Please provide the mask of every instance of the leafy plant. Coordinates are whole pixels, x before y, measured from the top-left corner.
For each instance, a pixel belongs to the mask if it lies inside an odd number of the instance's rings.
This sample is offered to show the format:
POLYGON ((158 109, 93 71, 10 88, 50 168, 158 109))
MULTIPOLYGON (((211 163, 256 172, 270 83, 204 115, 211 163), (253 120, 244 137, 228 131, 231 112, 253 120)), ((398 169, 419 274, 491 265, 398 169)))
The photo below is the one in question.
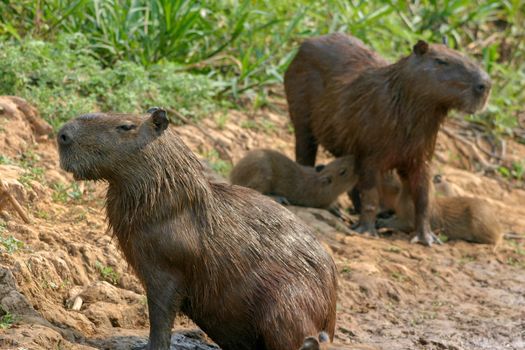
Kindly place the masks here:
MULTIPOLYGON (((283 81, 283 73, 296 52, 298 42, 306 37, 338 31, 351 33, 391 60, 407 53, 418 38, 440 43, 442 37, 447 37, 451 46, 467 52, 479 60, 492 77, 494 87, 490 104, 486 112, 467 117, 498 134, 510 133, 525 103, 525 28, 522 24, 525 19, 525 1, 476 0, 365 1, 331 0, 322 2, 263 0, 259 1, 239 0, 200 1, 182 0, 79 0, 15 1, 5 0, 0 2, 0 36, 8 40, 0 45, 0 93, 16 93, 35 102, 47 119, 55 126, 81 112, 96 110, 142 111, 153 105, 162 105, 187 111, 189 115, 197 116, 202 107, 214 108, 225 102, 241 107, 250 101, 256 109, 268 104, 268 94, 283 81)), ((200 117, 209 114, 210 109, 205 108, 200 117)))
POLYGON ((103 265, 98 261, 95 262, 95 267, 99 272, 100 275, 102 279, 113 284, 117 284, 120 278, 120 276, 112 267, 103 265))
POLYGON ((0 236, 0 247, 8 253, 11 254, 15 252, 24 247, 24 243, 11 235, 7 237, 0 236))
POLYGON ((79 183, 75 182, 68 186, 62 183, 53 184, 53 190, 52 198, 54 202, 64 203, 68 202, 68 200, 72 200, 77 201, 81 199, 83 194, 79 187, 79 183))
POLYGON ((224 177, 228 177, 229 174, 232 168, 232 164, 220 158, 219 153, 214 149, 210 150, 203 153, 203 157, 207 159, 209 162, 211 166, 212 170, 221 175, 224 177))
POLYGON ((8 311, 1 305, 0 306, 0 329, 9 329, 16 322, 16 318, 13 314, 8 311))

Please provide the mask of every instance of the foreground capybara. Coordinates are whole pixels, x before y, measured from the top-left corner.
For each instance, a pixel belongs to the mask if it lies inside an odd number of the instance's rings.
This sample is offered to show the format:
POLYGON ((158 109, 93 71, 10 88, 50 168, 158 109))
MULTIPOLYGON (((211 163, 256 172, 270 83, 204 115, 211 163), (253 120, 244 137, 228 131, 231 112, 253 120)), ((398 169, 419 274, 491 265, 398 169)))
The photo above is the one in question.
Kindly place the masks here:
MULTIPOLYGON (((429 206, 430 223, 432 230, 445 234, 449 240, 463 240, 471 242, 490 244, 498 246, 503 238, 503 231, 498 219, 489 203, 479 198, 459 196, 449 196, 454 194, 448 183, 439 176, 434 176, 433 183, 430 187, 429 206)), ((412 232, 414 228, 413 224, 415 211, 408 186, 403 186, 395 175, 391 175, 383 179, 382 194, 386 205, 393 208, 396 213, 395 217, 378 220, 378 227, 386 227, 405 232, 412 232), (397 186, 398 191, 394 190, 397 186)))
POLYGON ((428 213, 429 160, 434 151, 438 129, 451 109, 472 113, 483 108, 486 104, 491 88, 490 78, 477 64, 458 52, 439 44, 430 45, 420 40, 413 48, 413 52, 391 65, 355 38, 338 33, 310 39, 303 42, 285 74, 284 84, 291 118, 296 133, 296 159, 301 165, 314 166, 318 145, 322 145, 336 157, 351 154, 355 155, 355 165, 359 175, 358 187, 361 194, 362 207, 357 231, 377 234, 374 225, 379 199, 378 189, 381 173, 391 169, 397 169, 402 178, 410 187, 416 209, 415 224, 417 234, 413 241, 429 245, 438 241, 430 228, 428 213))
POLYGON ((274 196, 282 202, 301 206, 321 208, 328 208, 336 200, 338 196, 354 187, 357 181, 357 175, 355 174, 353 156, 346 156, 334 160, 318 171, 313 167, 302 166, 290 159, 282 153, 267 149, 249 151, 234 167, 230 175, 231 184, 238 185, 254 189, 263 194, 274 196))
POLYGON ((112 114, 99 113, 83 115, 65 124, 57 135, 61 167, 80 180, 104 180, 108 182, 106 210, 109 224, 127 261, 134 269, 146 290, 150 319, 149 349, 169 349, 171 330, 176 312, 181 311, 189 317, 223 349, 244 350, 283 350, 298 349, 306 336, 325 330, 333 338, 335 323, 336 291, 336 269, 332 259, 307 227, 290 212, 274 201, 250 189, 207 181, 203 173, 202 164, 168 125, 165 110, 153 108, 150 115, 112 114))

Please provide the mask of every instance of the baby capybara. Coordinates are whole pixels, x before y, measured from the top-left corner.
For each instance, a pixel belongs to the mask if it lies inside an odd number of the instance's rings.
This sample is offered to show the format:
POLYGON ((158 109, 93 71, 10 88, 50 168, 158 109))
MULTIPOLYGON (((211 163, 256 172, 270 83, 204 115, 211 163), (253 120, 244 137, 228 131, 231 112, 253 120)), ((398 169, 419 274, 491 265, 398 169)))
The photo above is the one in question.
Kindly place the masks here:
POLYGON ((428 161, 433 154, 438 130, 451 109, 472 113, 483 108, 487 102, 491 87, 489 76, 474 62, 462 54, 443 45, 419 41, 413 48, 413 52, 391 65, 354 37, 338 33, 305 40, 285 74, 285 88, 291 118, 296 134, 296 159, 301 165, 314 166, 318 145, 322 145, 337 157, 353 153, 359 177, 358 187, 361 194, 361 213, 357 231, 377 235, 374 224, 379 202, 378 188, 381 173, 391 169, 397 169, 400 175, 410 184, 412 196, 416 209, 415 218, 416 236, 413 240, 429 245, 438 240, 430 228, 428 214, 428 196, 429 176, 428 161))
MULTIPOLYGON (((503 238, 503 231, 496 215, 488 202, 479 198, 455 196, 449 184, 439 176, 434 176, 433 181, 430 187, 429 208, 430 225, 432 229, 445 235, 451 240, 463 240, 478 243, 493 244, 496 248, 503 238)), ((392 207, 397 215, 391 218, 378 220, 378 226, 406 232, 412 232, 415 212, 414 206, 411 199, 409 186, 401 183, 395 174, 391 174, 383 178, 382 197, 387 206, 392 207)))
POLYGON ((234 184, 254 189, 261 193, 273 196, 285 203, 307 207, 328 208, 337 198, 341 194, 353 188, 357 181, 357 176, 353 167, 353 156, 347 156, 336 159, 318 171, 313 167, 302 166, 290 159, 282 153, 267 149, 249 151, 234 167, 230 175, 230 181, 234 184))
POLYGON ((146 291, 150 318, 149 349, 168 349, 175 314, 180 311, 188 316, 224 350, 287 350, 300 348, 305 336, 323 331, 333 336, 335 324, 336 286, 336 269, 332 259, 307 227, 281 205, 251 189, 208 181, 203 173, 202 164, 169 126, 165 110, 153 108, 150 115, 112 114, 99 113, 83 115, 65 124, 58 134, 61 167, 78 179, 108 181, 106 209, 109 224, 126 259, 136 272, 146 291))

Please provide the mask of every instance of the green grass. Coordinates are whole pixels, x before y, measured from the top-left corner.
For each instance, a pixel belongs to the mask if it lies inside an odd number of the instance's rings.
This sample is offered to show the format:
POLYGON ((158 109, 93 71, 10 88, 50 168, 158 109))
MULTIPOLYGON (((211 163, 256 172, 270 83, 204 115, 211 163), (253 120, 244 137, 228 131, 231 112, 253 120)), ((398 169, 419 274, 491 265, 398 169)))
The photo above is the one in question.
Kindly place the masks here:
POLYGON ((3 0, 0 4, 0 93, 21 95, 37 105, 45 117, 55 127, 78 113, 94 110, 143 111, 154 104, 176 109, 187 116, 202 117, 224 105, 244 107, 248 102, 254 109, 268 105, 268 93, 282 84, 283 74, 294 54, 298 43, 306 37, 338 31, 351 33, 391 60, 407 54, 414 43, 420 38, 438 42, 446 35, 451 46, 467 52, 479 60, 495 81, 490 105, 486 112, 467 118, 484 125, 495 134, 510 133, 525 105, 525 0, 487 1, 448 0, 394 1, 331 0, 316 2, 304 0, 229 0, 207 1, 175 0, 49 0, 45 1, 3 0))
POLYGON ((5 309, 1 304, 0 306, 0 329, 4 329, 3 330, 11 328, 14 323, 16 322, 16 318, 13 314, 6 310, 5 309))
POLYGON ((70 200, 77 201, 81 199, 83 194, 81 191, 78 183, 75 182, 68 186, 68 185, 61 183, 53 184, 53 191, 52 198, 54 202, 59 203, 65 204, 70 200))
POLYGON ((214 149, 207 151, 203 152, 202 156, 207 159, 213 171, 218 174, 228 179, 229 174, 231 171, 232 167, 231 163, 220 158, 219 153, 214 149))
POLYGON ((120 276, 112 267, 108 266, 104 266, 103 264, 98 261, 95 262, 95 267, 98 271, 102 279, 115 285, 117 284, 120 278, 120 276))
POLYGON ((7 229, 7 224, 2 220, 0 220, 0 251, 4 251, 10 254, 14 253, 15 252, 24 247, 24 243, 11 235, 5 237, 4 234, 7 229))
POLYGON ((1 222, 0 223, 0 250, 2 250, 10 254, 12 254, 21 249, 24 247, 24 243, 13 236, 11 235, 4 237, 3 233, 5 232, 6 228, 5 223, 1 222))

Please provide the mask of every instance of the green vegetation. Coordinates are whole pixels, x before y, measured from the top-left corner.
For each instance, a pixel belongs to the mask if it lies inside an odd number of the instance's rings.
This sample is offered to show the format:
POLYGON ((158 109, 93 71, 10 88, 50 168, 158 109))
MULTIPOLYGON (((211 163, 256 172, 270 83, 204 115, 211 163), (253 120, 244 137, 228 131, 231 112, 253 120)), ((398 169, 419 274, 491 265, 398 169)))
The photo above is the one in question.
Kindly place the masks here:
POLYGON ((11 254, 24 247, 24 243, 11 235, 7 237, 3 235, 7 228, 6 229, 6 224, 5 222, 0 220, 0 251, 4 251, 10 254, 11 254))
POLYGON ((307 1, 245 0, 194 1, 188 0, 51 0, 45 1, 3 0, 0 6, 0 94, 15 94, 26 98, 37 105, 46 119, 55 127, 78 113, 95 110, 142 111, 153 105, 160 105, 175 109, 184 115, 199 118, 221 108, 249 105, 259 107, 268 104, 267 95, 271 89, 280 88, 283 73, 294 54, 298 42, 307 37, 337 31, 352 33, 391 60, 406 54, 419 37, 438 43, 445 35, 452 46, 467 52, 481 61, 494 80, 494 89, 490 105, 486 112, 469 118, 498 134, 511 132, 525 104, 525 0, 487 1, 448 0, 394 1, 331 0, 320 2, 307 1))
POLYGON ((213 171, 217 173, 226 178, 228 178, 230 171, 231 173, 232 165, 231 163, 220 158, 219 153, 214 149, 206 151, 201 155, 206 159, 207 159, 213 171))
POLYGON ((502 176, 507 178, 509 179, 524 180, 525 170, 525 162, 520 162, 516 161, 512 163, 512 167, 510 168, 503 166, 498 167, 498 171, 502 176))
POLYGON ((115 285, 117 284, 120 278, 120 276, 112 267, 103 265, 98 261, 95 262, 95 267, 99 272, 100 275, 103 280, 111 283, 115 285))
POLYGON ((77 182, 75 182, 68 186, 68 185, 61 183, 57 183, 52 186, 54 191, 52 195, 53 201, 59 203, 66 203, 70 200, 77 201, 81 199, 83 194, 77 182))
POLYGON ((4 329, 3 330, 11 328, 12 325, 16 322, 16 318, 13 314, 6 310, 5 309, 1 304, 0 306, 0 329, 4 329))
POLYGON ((449 239, 447 235, 443 233, 439 233, 438 237, 441 242, 446 243, 449 239))

